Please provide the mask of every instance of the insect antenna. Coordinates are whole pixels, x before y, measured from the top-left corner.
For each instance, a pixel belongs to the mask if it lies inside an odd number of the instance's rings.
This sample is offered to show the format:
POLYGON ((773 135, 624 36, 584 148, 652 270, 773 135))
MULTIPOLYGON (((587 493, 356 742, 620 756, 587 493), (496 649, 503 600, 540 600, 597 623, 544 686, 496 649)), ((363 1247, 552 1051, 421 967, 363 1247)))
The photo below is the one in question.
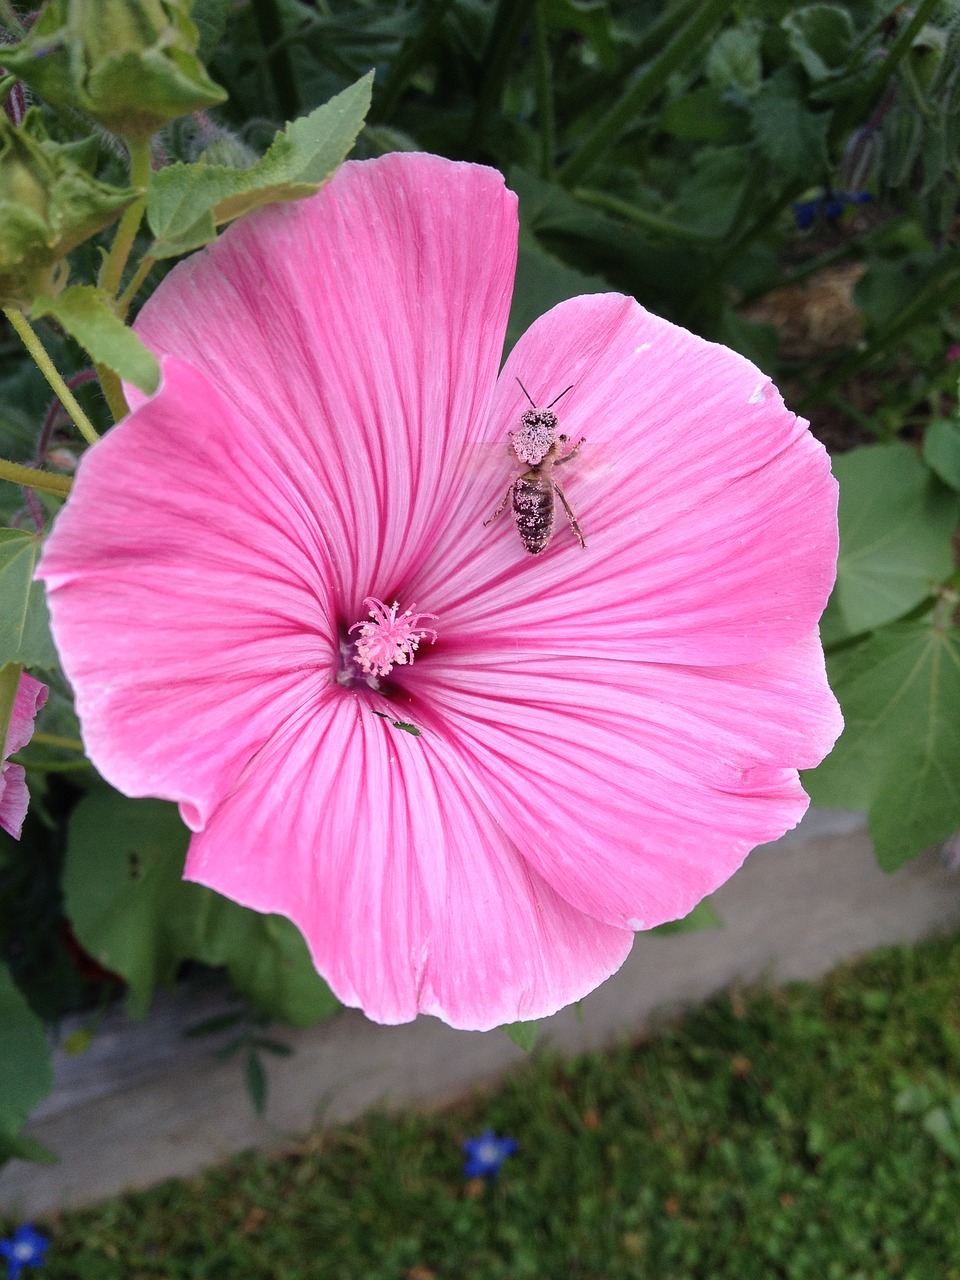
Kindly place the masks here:
MULTIPOLYGON (((534 409, 538 409, 538 407, 518 376, 516 379, 526 397, 534 409)), ((575 384, 571 384, 552 401, 545 407, 548 409, 552 408, 558 401, 572 389, 575 384)))
POLYGON ((534 401, 518 377, 517 376, 517 381, 521 388, 521 389, 533 408, 536 409, 537 407, 534 401))
POLYGON ((571 384, 554 399, 546 408, 549 409, 553 407, 558 401, 572 389, 574 384, 571 384))

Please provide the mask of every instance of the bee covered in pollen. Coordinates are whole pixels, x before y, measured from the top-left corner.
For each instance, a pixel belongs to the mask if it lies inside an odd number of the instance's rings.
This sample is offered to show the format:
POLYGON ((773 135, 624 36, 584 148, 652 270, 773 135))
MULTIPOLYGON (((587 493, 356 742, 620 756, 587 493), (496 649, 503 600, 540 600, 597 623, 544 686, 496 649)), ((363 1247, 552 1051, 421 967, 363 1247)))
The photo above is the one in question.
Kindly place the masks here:
POLYGON ((569 386, 544 408, 539 409, 518 377, 517 382, 532 407, 521 414, 521 428, 510 433, 510 446, 518 461, 528 467, 510 483, 496 511, 484 523, 485 527, 494 522, 502 513, 511 497, 515 523, 523 545, 530 554, 540 555, 550 542, 554 530, 555 496, 559 498, 581 547, 586 545, 577 517, 560 486, 553 477, 553 468, 574 459, 585 442, 584 436, 567 450, 568 436, 557 432, 558 418, 552 407, 573 388, 569 386))

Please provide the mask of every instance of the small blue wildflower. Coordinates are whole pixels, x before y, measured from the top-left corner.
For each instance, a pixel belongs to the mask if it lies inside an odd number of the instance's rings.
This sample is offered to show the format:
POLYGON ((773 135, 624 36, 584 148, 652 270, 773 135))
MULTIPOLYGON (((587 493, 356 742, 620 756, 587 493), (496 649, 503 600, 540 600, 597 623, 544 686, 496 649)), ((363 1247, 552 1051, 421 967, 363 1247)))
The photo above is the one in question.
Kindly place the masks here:
POLYGON ((807 230, 813 225, 819 209, 820 201, 818 200, 801 201, 794 202, 793 207, 795 222, 799 230, 807 230))
POLYGON ((833 223, 840 217, 847 205, 855 205, 870 202, 873 198, 870 192, 837 192, 827 191, 814 199, 794 202, 793 209, 796 225, 801 230, 807 230, 813 225, 819 215, 823 215, 827 221, 833 223))
POLYGON ((43 1236, 29 1223, 23 1223, 11 1237, 0 1240, 0 1256, 7 1259, 7 1280, 18 1280, 24 1267, 39 1267, 43 1265, 49 1241, 43 1236))
POLYGON ((492 1178, 497 1174, 505 1159, 516 1151, 518 1144, 516 1139, 507 1137, 499 1139, 492 1130, 486 1130, 477 1138, 469 1139, 463 1142, 462 1146, 467 1155, 463 1171, 465 1177, 470 1178, 483 1177, 492 1178))

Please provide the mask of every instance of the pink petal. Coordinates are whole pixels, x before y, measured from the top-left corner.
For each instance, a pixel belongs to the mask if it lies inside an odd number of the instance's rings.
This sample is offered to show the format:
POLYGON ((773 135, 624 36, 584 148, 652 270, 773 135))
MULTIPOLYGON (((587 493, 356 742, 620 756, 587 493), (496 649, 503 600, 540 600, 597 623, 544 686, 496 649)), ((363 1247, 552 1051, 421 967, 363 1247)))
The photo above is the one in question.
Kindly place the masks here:
MULTIPOLYGON (((340 1000, 387 1024, 408 1021, 420 1012, 436 1014, 455 1027, 479 1029, 547 1015, 588 992, 620 966, 633 942, 630 932, 594 921, 567 905, 514 849, 482 803, 461 754, 428 729, 416 740, 373 714, 370 702, 335 692, 316 698, 302 722, 276 736, 190 847, 186 875, 256 909, 289 915, 305 935, 318 968, 340 1000)), ((383 700, 378 707, 396 716, 397 707, 383 700)))
POLYGON ((750 662, 809 633, 824 608, 834 578, 837 543, 836 488, 824 449, 782 402, 771 382, 743 357, 660 320, 621 295, 595 295, 565 301, 535 323, 516 345, 503 370, 485 436, 504 442, 526 405, 517 376, 541 405, 574 384, 555 409, 571 441, 587 436, 581 455, 554 473, 580 517, 588 548, 580 549, 561 510, 551 547, 536 559, 525 552, 507 512, 495 528, 483 528, 514 471, 505 455, 497 482, 476 484, 410 589, 445 620, 447 636, 460 628, 482 629, 490 646, 549 653, 713 665, 750 662), (444 584, 428 597, 420 582, 444 584))
POLYGON ((16 839, 20 838, 23 824, 29 804, 29 795, 25 780, 25 771, 21 766, 5 762, 0 769, 0 828, 16 839))
POLYGON ((256 440, 247 439, 233 409, 201 374, 172 358, 164 361, 162 390, 82 458, 71 496, 49 539, 37 574, 46 581, 54 636, 76 698, 88 752, 106 778, 128 795, 154 795, 180 801, 187 822, 197 828, 278 722, 297 717, 319 687, 328 684, 338 651, 335 619, 326 587, 330 575, 321 533, 325 503, 305 474, 297 486, 271 463, 256 440))
POLYGON ((286 476, 323 485, 329 499, 323 529, 332 549, 333 596, 354 621, 365 595, 391 602, 444 527, 470 477, 457 466, 465 441, 488 416, 506 328, 517 249, 516 199, 493 170, 410 153, 344 165, 315 198, 273 206, 236 223, 212 246, 177 266, 144 307, 135 328, 153 350, 180 356, 203 371, 232 403, 238 426, 237 450, 255 441, 286 476))
POLYGON ((25 672, 21 672, 4 748, 4 758, 12 755, 23 748, 29 743, 34 731, 34 723, 38 712, 45 705, 48 694, 47 686, 25 672))
POLYGON ((417 698, 441 710, 443 735, 464 762, 497 822, 530 864, 571 905, 612 925, 642 929, 685 915, 700 899, 723 883, 757 844, 777 838, 798 822, 809 803, 798 782, 797 769, 815 764, 829 750, 842 724, 826 682, 818 636, 814 633, 764 662, 741 668, 698 668, 604 660, 584 662, 579 668, 565 658, 496 653, 435 655, 417 674, 417 698))

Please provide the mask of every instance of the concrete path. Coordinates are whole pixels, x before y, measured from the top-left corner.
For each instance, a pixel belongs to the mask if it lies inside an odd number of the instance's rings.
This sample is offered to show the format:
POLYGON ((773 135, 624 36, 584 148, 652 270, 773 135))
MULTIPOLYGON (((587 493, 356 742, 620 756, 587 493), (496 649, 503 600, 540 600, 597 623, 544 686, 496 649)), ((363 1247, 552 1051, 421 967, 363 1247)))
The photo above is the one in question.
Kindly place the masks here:
MULTIPOLYGON (((502 1031, 485 1034, 453 1031, 430 1017, 399 1028, 379 1027, 351 1010, 312 1031, 278 1033, 296 1049, 292 1058, 269 1060, 270 1103, 265 1118, 254 1116, 237 1061, 215 1061, 208 1042, 182 1038, 181 1029, 209 1015, 213 1005, 161 1000, 148 1023, 137 1026, 116 1015, 101 1030, 89 1052, 77 1058, 57 1053, 57 1088, 31 1123, 30 1132, 61 1155, 56 1167, 13 1162, 0 1172, 0 1209, 29 1217, 177 1176, 187 1176, 241 1149, 278 1149, 316 1123, 349 1120, 376 1104, 433 1106, 491 1080, 526 1057, 502 1031)), ((623 970, 582 1003, 581 1016, 567 1009, 543 1025, 543 1037, 568 1053, 639 1035, 652 1017, 701 999, 734 980, 814 978, 842 959, 887 943, 906 942, 960 926, 960 873, 946 870, 935 852, 920 857, 890 878, 877 868, 860 817, 826 811, 811 815, 796 832, 753 853, 742 870, 712 899, 725 928, 665 937, 640 935, 623 970)))

